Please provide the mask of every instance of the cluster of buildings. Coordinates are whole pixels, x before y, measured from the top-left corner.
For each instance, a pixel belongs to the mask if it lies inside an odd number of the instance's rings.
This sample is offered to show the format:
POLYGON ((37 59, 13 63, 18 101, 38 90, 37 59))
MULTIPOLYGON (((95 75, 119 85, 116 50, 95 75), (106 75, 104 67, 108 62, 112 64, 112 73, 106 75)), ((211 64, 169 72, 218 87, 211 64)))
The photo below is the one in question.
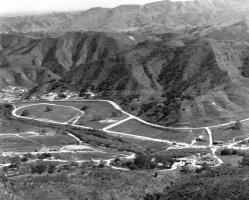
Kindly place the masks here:
MULTIPOLYGON (((66 99, 78 98, 79 96, 79 92, 72 92, 69 90, 67 90, 59 94, 54 92, 51 92, 40 97, 32 96, 31 96, 29 100, 33 101, 38 100, 44 100, 49 101, 65 99, 68 100, 66 99)), ((95 94, 93 92, 89 91, 87 91, 82 98, 85 99, 91 98, 95 96, 95 94)))
POLYGON ((198 168, 202 167, 205 162, 208 166, 215 166, 217 164, 217 160, 216 159, 213 155, 209 153, 201 157, 199 154, 193 156, 182 158, 178 158, 174 160, 176 160, 174 164, 176 166, 183 167, 185 166, 189 166, 191 168, 198 168))
POLYGON ((20 99, 26 94, 27 90, 26 88, 11 86, 7 86, 6 88, 2 89, 0 93, 0 97, 1 101, 9 102, 18 100, 19 99, 20 99))

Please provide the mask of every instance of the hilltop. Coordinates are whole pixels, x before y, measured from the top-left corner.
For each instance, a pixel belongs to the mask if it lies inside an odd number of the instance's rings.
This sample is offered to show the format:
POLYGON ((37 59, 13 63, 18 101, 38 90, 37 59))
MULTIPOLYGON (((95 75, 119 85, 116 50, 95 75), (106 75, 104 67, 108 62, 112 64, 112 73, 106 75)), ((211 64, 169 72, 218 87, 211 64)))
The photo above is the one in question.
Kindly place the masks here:
POLYGON ((193 28, 197 26, 202 26, 207 24, 238 19, 248 16, 248 11, 249 7, 246 1, 228 0, 200 0, 181 2, 182 1, 174 2, 168 0, 142 5, 121 5, 111 9, 98 7, 90 9, 86 11, 68 12, 64 12, 47 14, 6 17, 0 17, 0 32, 27 32, 54 33, 72 31, 106 31, 110 32, 125 31, 129 31, 141 33, 161 33, 167 31, 178 31, 182 32, 186 29, 193 28))

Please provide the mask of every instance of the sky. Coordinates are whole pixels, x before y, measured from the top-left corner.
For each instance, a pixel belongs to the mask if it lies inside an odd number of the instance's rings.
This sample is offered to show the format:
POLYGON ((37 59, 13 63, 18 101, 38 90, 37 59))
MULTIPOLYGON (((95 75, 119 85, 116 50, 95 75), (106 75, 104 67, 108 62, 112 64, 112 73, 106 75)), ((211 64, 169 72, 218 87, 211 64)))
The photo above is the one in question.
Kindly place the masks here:
MULTIPOLYGON (((138 4, 142 5, 148 3, 157 1, 161 1, 159 0, 0 0, 0 14, 11 13, 23 13, 36 12, 34 13, 41 12, 62 11, 84 10, 94 7, 104 7, 111 8, 124 4, 138 4)), ((171 0, 174 1, 178 1, 176 0, 171 0)))

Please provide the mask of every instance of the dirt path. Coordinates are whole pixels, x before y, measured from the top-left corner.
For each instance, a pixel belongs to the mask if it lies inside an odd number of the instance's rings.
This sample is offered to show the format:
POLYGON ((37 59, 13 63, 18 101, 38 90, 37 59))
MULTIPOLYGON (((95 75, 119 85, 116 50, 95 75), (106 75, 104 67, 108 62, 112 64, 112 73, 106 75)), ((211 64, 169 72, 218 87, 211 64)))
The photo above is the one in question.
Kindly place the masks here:
MULTIPOLYGON (((135 138, 137 139, 154 141, 163 142, 167 143, 172 144, 172 142, 165 140, 156 139, 148 137, 138 136, 119 132, 109 131, 109 129, 119 125, 129 120, 134 119, 146 125, 157 128, 160 128, 172 130, 205 130, 209 136, 209 140, 210 142, 209 146, 211 147, 213 144, 212 133, 211 129, 214 128, 218 128, 224 126, 231 125, 235 124, 235 120, 227 123, 212 126, 204 127, 182 127, 184 128, 171 127, 163 126, 147 122, 142 119, 131 114, 123 110, 119 105, 112 101, 108 100, 81 100, 78 102, 107 102, 112 105, 115 109, 127 115, 128 117, 122 120, 104 128, 99 130, 102 130, 106 132, 111 134, 122 135, 135 138)), ((26 105, 19 108, 15 108, 12 113, 15 117, 23 118, 28 119, 32 119, 32 118, 16 115, 16 111, 22 108, 30 106, 31 105, 26 105)), ((77 116, 70 120, 71 121, 75 119, 75 120, 71 126, 79 127, 83 128, 92 129, 94 128, 76 125, 74 124, 78 121, 77 116)), ((199 146, 183 143, 186 147, 200 148, 204 148, 206 146, 199 146)), ((59 124, 63 125, 66 123, 62 123, 53 121, 47 121, 47 122, 59 124)), ((47 104, 56 105, 51 103, 44 103, 30 104, 32 105, 43 104, 47 104)), ((81 111, 78 109, 70 106, 66 106, 64 107, 68 107, 76 109, 76 110, 81 111)), ((249 119, 249 118, 245 119, 240 122, 248 121, 249 119)), ((45 120, 41 120, 37 119, 39 121, 43 121, 45 120)))

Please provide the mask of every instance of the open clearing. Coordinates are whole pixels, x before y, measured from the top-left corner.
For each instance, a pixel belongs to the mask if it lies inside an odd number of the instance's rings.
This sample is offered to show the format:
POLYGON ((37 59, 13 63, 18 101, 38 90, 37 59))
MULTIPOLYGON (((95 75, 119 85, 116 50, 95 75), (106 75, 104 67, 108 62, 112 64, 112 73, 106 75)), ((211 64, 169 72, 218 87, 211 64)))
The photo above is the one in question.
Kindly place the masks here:
POLYGON ((57 105, 47 104, 39 104, 35 105, 30 105, 26 107, 20 108, 16 113, 17 115, 21 115, 25 109, 29 111, 29 115, 27 117, 35 119, 43 120, 47 120, 59 122, 64 123, 81 114, 81 112, 76 109, 74 109, 70 107, 66 107, 57 105), (49 111, 46 111, 46 107, 48 106, 53 110, 49 111))
POLYGON ((116 152, 114 151, 113 153, 109 152, 93 152, 90 151, 86 152, 77 152, 59 153, 50 153, 56 158, 54 159, 69 160, 74 160, 72 159, 81 160, 89 160, 93 159, 100 160, 114 159, 117 157, 125 157, 130 155, 130 153, 120 152, 116 152))
POLYGON ((33 131, 35 132, 39 132, 42 128, 37 126, 23 123, 15 120, 7 119, 0 119, 0 134, 5 133, 12 133, 25 132, 29 132, 33 131))
POLYGON ((13 136, 9 135, 7 136, 3 135, 1 136, 0 137, 0 151, 5 152, 11 152, 9 151, 18 152, 22 152, 33 151, 42 149, 43 145, 41 144, 36 143, 29 140, 24 139, 14 135, 13 136))
POLYGON ((72 124, 84 126, 94 128, 101 129, 106 127, 129 116, 120 112, 115 109, 112 105, 107 102, 83 101, 79 102, 75 101, 70 101, 62 102, 56 101, 58 102, 51 102, 47 103, 48 105, 52 107, 52 111, 48 112, 43 112, 46 110, 46 103, 31 103, 32 102, 16 103, 14 104, 17 109, 20 108, 16 113, 17 115, 21 115, 23 111, 27 109, 30 113, 29 118, 44 120, 49 120, 57 122, 61 122, 63 123, 68 122, 68 124, 72 124), (77 116, 82 116, 77 119, 76 118, 77 116), (81 109, 83 114, 81 115, 81 109))
POLYGON ((212 128, 212 131, 214 140, 224 141, 225 142, 232 143, 234 138, 235 140, 233 141, 243 140, 241 139, 249 137, 248 133, 249 129, 249 124, 248 122, 244 122, 243 124, 242 122, 242 126, 241 128, 236 130, 232 126, 228 126, 217 128, 212 128))
POLYGON ((219 156, 219 157, 224 163, 228 163, 232 165, 233 166, 239 166, 238 163, 238 161, 241 161, 243 157, 238 155, 231 155, 229 156, 219 156))
POLYGON ((132 119, 110 129, 108 130, 112 131, 125 133, 135 135, 141 136, 154 138, 157 139, 163 139, 173 141, 184 142, 191 143, 192 140, 196 139, 197 136, 202 135, 206 138, 208 144, 208 142, 209 138, 205 131, 193 130, 195 131, 187 130, 175 130, 164 128, 158 128, 152 127, 148 125, 143 124, 136 120, 132 119))
POLYGON ((55 146, 59 146, 72 144, 76 144, 77 141, 74 138, 67 135, 61 135, 57 134, 53 136, 45 136, 39 135, 41 136, 31 135, 27 136, 23 135, 20 135, 28 139, 29 139, 38 143, 44 144, 44 140, 45 142, 45 146, 50 147, 55 146))
POLYGON ((0 135, 0 151, 26 152, 33 151, 42 149, 44 143, 46 147, 55 147, 72 144, 70 145, 72 145, 77 143, 76 139, 67 135, 60 135, 58 134, 50 136, 41 135, 37 135, 28 133, 20 133, 17 135, 10 135, 12 134, 4 135, 5 134, 0 135))

